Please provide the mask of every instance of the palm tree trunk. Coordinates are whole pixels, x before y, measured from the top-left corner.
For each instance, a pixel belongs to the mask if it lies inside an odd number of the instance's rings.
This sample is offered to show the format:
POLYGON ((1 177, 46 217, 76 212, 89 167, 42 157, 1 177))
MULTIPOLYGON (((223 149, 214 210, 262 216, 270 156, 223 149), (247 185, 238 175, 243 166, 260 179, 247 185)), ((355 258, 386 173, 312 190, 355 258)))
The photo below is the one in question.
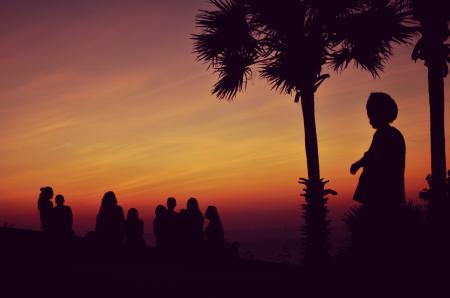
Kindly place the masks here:
POLYGON ((303 115, 305 138, 305 144, 307 164, 308 174, 308 179, 311 181, 318 182, 320 179, 320 170, 319 163, 318 146, 316 128, 315 120, 314 97, 314 93, 312 90, 302 92, 301 99, 301 104, 303 115))
POLYGON ((305 143, 308 173, 308 179, 304 195, 306 202, 303 206, 303 217, 305 222, 302 228, 303 240, 302 252, 303 258, 303 264, 310 269, 320 270, 324 266, 328 264, 329 258, 328 248, 329 222, 325 219, 328 212, 326 206, 327 198, 324 197, 323 188, 324 184, 320 181, 320 174, 317 135, 315 120, 314 95, 313 91, 308 92, 304 91, 301 95, 301 103, 303 115, 305 138, 305 143))
POLYGON ((439 63, 438 59, 430 59, 428 62, 428 76, 429 94, 430 116, 431 148, 432 181, 432 205, 439 204, 444 199, 446 190, 446 164, 445 141, 444 91, 444 79, 442 73, 442 68, 439 63))

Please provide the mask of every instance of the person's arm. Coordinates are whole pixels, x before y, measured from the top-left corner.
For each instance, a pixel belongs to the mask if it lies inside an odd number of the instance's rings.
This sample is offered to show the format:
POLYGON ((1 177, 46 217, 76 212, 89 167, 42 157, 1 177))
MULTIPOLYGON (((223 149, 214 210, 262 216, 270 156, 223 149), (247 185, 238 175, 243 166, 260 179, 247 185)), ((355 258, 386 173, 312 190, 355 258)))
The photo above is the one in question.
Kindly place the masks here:
POLYGON ((378 135, 376 131, 373 137, 372 142, 368 150, 364 154, 362 158, 351 165, 350 172, 353 176, 361 167, 365 167, 371 161, 375 151, 376 151, 378 135))
POLYGON ((350 172, 352 175, 356 174, 356 173, 360 168, 365 166, 365 163, 367 151, 362 158, 351 165, 350 172))

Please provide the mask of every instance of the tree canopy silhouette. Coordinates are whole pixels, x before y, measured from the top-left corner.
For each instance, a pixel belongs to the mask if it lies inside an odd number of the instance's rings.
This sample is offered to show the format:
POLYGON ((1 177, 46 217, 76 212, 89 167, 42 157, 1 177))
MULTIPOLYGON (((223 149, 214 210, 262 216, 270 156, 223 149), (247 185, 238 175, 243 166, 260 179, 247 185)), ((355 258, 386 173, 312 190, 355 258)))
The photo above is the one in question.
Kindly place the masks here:
POLYGON ((301 101, 304 123, 308 178, 320 186, 320 172, 314 106, 314 95, 318 87, 330 75, 323 72, 325 66, 329 66, 337 71, 345 69, 353 61, 356 66, 366 70, 376 77, 383 68, 383 63, 391 55, 393 42, 404 43, 413 35, 413 29, 408 25, 410 19, 400 2, 348 0, 335 1, 311 0, 285 0, 269 1, 247 0, 209 0, 214 7, 210 10, 201 10, 197 17, 197 25, 202 32, 193 35, 195 52, 200 60, 207 62, 218 76, 218 80, 211 91, 220 99, 233 99, 239 91, 244 91, 248 81, 255 72, 268 81, 272 88, 280 92, 295 96, 295 102, 301 101))

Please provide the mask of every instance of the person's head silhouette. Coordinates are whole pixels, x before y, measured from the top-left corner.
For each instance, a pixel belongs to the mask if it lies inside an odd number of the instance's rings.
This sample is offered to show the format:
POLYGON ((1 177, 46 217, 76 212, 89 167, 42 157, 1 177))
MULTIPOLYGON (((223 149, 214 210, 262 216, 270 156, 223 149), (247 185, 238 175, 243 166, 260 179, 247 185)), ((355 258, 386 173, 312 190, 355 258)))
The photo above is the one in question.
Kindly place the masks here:
POLYGON ((57 206, 63 206, 65 201, 64 196, 60 194, 58 194, 55 198, 55 202, 57 206))
POLYGON ((117 205, 117 200, 114 192, 110 191, 109 191, 105 193, 102 200, 102 206, 106 207, 110 207, 116 205, 117 205))
POLYGON ((167 200, 167 207, 169 211, 173 211, 175 209, 176 205, 176 199, 172 197, 169 197, 167 200))
POLYGON ((161 217, 166 215, 167 211, 167 208, 166 207, 162 205, 158 205, 155 210, 155 213, 157 217, 161 217))
POLYGON ((195 198, 190 198, 187 202, 187 210, 190 211, 198 210, 199 209, 199 205, 197 199, 195 198))
POLYGON ((130 208, 128 211, 127 215, 127 219, 128 221, 133 220, 137 220, 139 219, 138 210, 135 208, 130 208))
POLYGON ((219 219, 219 215, 216 207, 214 206, 208 206, 205 213, 205 218, 211 221, 218 221, 219 219))
POLYGON ((52 187, 48 186, 44 187, 41 187, 40 190, 40 199, 45 199, 50 200, 53 196, 54 195, 52 187))
POLYGON ((366 106, 368 116, 371 124, 373 128, 377 129, 388 125, 394 121, 397 117, 398 111, 397 105, 395 102, 388 94, 380 92, 375 92, 370 94, 366 106))

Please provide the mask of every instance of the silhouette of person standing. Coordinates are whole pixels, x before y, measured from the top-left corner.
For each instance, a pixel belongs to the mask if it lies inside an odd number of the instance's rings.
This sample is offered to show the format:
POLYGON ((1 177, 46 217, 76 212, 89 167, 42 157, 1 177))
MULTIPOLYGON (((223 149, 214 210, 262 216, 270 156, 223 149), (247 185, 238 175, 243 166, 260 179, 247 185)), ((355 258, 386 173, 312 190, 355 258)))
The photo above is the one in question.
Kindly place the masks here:
POLYGON ((209 250, 217 252, 223 250, 225 246, 224 234, 221 221, 216 206, 208 206, 205 213, 205 218, 209 220, 208 225, 205 230, 205 235, 206 245, 209 250))
POLYGON ((72 224, 73 226, 73 220, 72 211, 70 207, 64 205, 65 201, 64 196, 59 194, 55 197, 55 201, 56 205, 53 209, 52 213, 52 226, 53 224, 52 230, 56 237, 63 238, 69 237, 73 235, 72 224))
POLYGON ((179 214, 175 211, 176 203, 177 205, 176 200, 176 199, 172 197, 169 197, 167 200, 167 208, 168 214, 177 214, 175 215, 179 214))
POLYGON ((134 208, 130 208, 128 211, 127 218, 125 224, 125 229, 126 243, 127 247, 134 249, 139 248, 145 247, 145 242, 143 238, 144 228, 144 224, 143 220, 139 218, 138 210, 134 208))
POLYGON ((161 205, 158 205, 155 210, 155 218, 153 222, 153 233, 155 237, 155 245, 157 249, 163 251, 167 250, 167 245, 168 247, 167 240, 167 232, 168 228, 167 221, 168 216, 167 214, 168 212, 165 206, 161 205))
POLYGON ((179 214, 175 211, 176 203, 176 199, 170 196, 167 200, 167 238, 169 249, 174 250, 176 249, 179 243, 180 233, 180 229, 179 214))
POLYGON ((361 202, 365 205, 370 206, 377 206, 385 209, 390 207, 394 208, 399 206, 404 203, 405 199, 404 180, 405 158, 405 144, 404 139, 400 131, 390 125, 397 117, 398 109, 394 100, 387 93, 372 93, 369 97, 366 107, 371 126, 376 129, 372 142, 369 149, 360 160, 354 163, 351 167, 350 171, 353 175, 357 172, 359 168, 364 167, 354 194, 354 200, 361 202))
POLYGON ((104 194, 101 204, 99 212, 96 219, 96 232, 100 239, 100 240, 112 245, 121 245, 123 242, 123 236, 124 214, 122 207, 117 204, 117 199, 113 191, 109 191, 104 194))
POLYGON ((185 218, 186 230, 186 235, 188 243, 188 247, 189 247, 195 250, 199 248, 202 244, 203 240, 204 240, 203 231, 204 218, 199 208, 198 200, 194 198, 190 198, 187 202, 187 209, 185 218))
POLYGON ((38 208, 40 216, 41 226, 42 231, 46 233, 50 232, 51 230, 51 224, 52 220, 51 218, 52 214, 53 204, 51 200, 54 194, 52 188, 48 186, 44 187, 40 187, 40 194, 38 200, 38 208))
POLYGON ((181 209, 179 213, 178 220, 179 239, 179 243, 180 247, 185 247, 189 244, 188 237, 188 227, 187 210, 185 209, 181 209))

